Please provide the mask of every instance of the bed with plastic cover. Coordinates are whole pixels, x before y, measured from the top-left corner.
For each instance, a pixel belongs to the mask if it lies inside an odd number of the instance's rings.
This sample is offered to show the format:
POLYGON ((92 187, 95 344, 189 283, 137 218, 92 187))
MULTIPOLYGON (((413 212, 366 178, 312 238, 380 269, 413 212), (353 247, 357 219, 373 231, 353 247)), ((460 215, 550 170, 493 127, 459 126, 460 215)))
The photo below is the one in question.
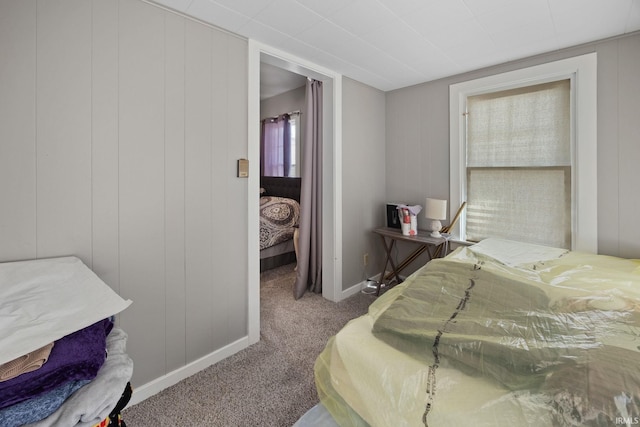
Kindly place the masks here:
POLYGON ((295 426, 464 426, 627 426, 640 424, 640 265, 638 261, 494 239, 488 239, 473 246, 459 248, 444 258, 433 260, 376 300, 365 315, 350 322, 330 340, 315 364, 316 385, 320 403, 301 418, 295 426))

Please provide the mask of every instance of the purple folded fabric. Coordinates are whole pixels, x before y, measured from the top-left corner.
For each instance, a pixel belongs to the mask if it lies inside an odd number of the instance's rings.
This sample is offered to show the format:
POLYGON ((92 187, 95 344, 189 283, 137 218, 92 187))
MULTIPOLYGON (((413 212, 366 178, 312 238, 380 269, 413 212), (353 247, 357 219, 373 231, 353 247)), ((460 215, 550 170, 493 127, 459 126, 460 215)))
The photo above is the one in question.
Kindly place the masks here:
POLYGON ((106 337, 113 327, 113 323, 107 318, 90 326, 68 335, 56 341, 47 361, 41 368, 35 371, 23 374, 15 378, 0 383, 0 409, 10 406, 50 391, 67 382, 75 380, 92 380, 96 376, 99 369, 104 363, 106 355, 106 337))

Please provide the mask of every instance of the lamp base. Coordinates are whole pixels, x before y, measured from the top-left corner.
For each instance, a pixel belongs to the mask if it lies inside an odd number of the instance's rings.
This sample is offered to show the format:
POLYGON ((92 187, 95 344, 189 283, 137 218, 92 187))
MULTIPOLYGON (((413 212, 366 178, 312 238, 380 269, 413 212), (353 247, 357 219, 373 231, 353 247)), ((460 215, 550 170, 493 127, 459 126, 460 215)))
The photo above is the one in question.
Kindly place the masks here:
POLYGON ((430 225, 430 230, 433 232, 429 235, 432 237, 441 237, 440 230, 442 229, 442 225, 440 221, 438 220, 432 220, 431 224, 430 225))

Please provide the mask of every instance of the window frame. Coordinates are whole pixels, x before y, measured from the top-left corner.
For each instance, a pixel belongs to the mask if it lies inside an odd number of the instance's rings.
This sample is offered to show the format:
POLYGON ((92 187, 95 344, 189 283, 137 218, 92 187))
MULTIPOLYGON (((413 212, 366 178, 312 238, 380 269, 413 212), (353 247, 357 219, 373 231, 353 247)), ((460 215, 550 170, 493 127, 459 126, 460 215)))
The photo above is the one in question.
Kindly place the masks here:
MULTIPOLYGON (((450 219, 454 216, 461 203, 466 200, 466 98, 470 96, 527 86, 564 79, 571 80, 571 168, 572 172, 571 205, 572 250, 586 252, 597 253, 597 53, 589 54, 560 60, 450 85, 450 219)), ((466 241, 466 215, 464 211, 452 232, 454 240, 466 241)))

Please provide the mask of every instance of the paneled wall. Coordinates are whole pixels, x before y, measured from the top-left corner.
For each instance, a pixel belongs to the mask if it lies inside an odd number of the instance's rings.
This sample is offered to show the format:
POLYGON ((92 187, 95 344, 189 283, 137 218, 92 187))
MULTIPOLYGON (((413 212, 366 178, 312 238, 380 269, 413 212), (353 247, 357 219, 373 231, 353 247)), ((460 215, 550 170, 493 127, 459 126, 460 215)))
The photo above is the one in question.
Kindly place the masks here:
POLYGON ((0 262, 76 254, 121 296, 134 302, 118 319, 129 335, 128 350, 135 362, 133 385, 142 385, 247 336, 247 181, 236 177, 236 159, 247 156, 247 41, 137 0, 0 0, 0 245, 0 262))
MULTIPOLYGON (((424 204, 425 197, 449 198, 449 85, 455 83, 596 51, 598 58, 598 189, 592 189, 598 194, 598 241, 599 253, 640 259, 640 227, 636 215, 640 208, 640 194, 637 190, 637 184, 640 180, 640 146, 638 138, 640 127, 638 116, 640 108, 640 33, 563 50, 394 91, 387 93, 386 128, 386 193, 388 200, 424 204)), ((419 228, 421 221, 427 221, 419 216, 419 228)))

